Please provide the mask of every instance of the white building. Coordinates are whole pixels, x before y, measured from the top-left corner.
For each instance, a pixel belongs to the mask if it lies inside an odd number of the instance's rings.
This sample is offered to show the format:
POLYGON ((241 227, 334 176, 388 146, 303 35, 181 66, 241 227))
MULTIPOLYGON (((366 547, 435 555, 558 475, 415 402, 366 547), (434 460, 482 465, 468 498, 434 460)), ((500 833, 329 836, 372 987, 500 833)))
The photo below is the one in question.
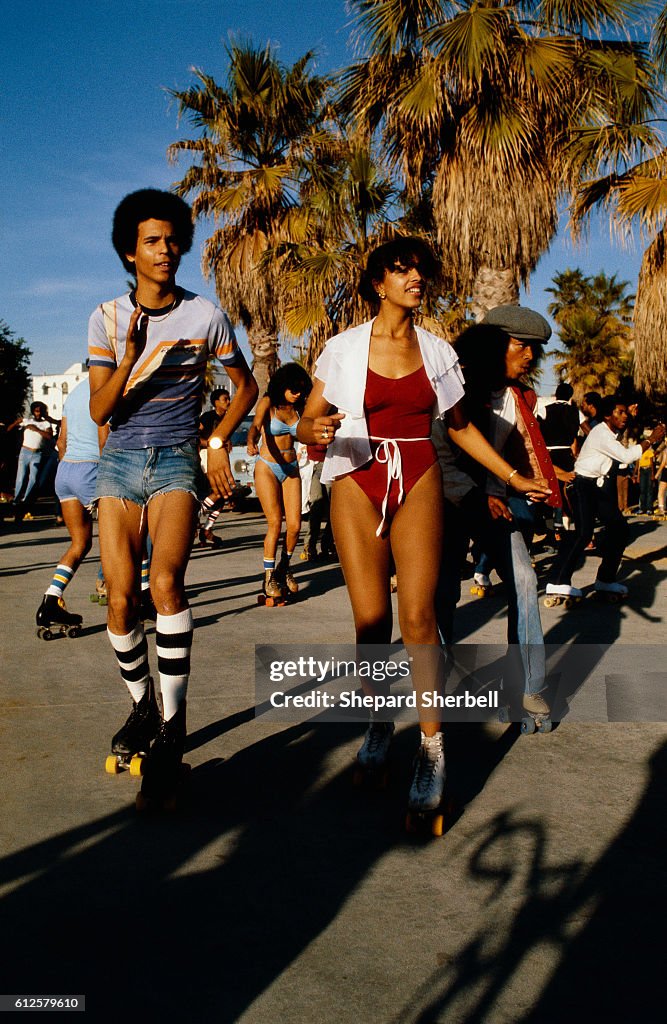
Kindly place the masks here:
MULTIPOLYGON (((62 374, 52 374, 32 375, 32 401, 42 401, 47 406, 49 415, 55 419, 61 419, 63 407, 68 394, 75 388, 78 383, 87 378, 88 374, 85 364, 80 362, 72 365, 62 374)), ((214 362, 214 387, 226 387, 233 396, 235 390, 227 374, 218 364, 214 362)), ((204 408, 208 408, 208 401, 204 401, 204 408)))
POLYGON ((33 375, 32 381, 33 385, 33 396, 32 401, 41 401, 47 406, 49 415, 55 419, 61 419, 64 402, 71 391, 83 380, 87 378, 88 372, 84 363, 78 362, 69 367, 64 373, 33 375))

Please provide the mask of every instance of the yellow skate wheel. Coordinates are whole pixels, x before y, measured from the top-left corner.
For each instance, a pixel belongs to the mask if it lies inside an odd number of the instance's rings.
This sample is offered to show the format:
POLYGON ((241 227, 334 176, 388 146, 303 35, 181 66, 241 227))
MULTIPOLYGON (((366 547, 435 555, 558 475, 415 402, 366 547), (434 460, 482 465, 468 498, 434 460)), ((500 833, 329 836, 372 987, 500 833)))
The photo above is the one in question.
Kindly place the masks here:
POLYGON ((122 768, 119 763, 116 755, 110 755, 106 757, 105 766, 105 771, 109 774, 114 775, 121 774, 122 768))
POLYGON ((444 830, 444 816, 441 814, 435 814, 432 819, 431 826, 431 832, 434 837, 442 837, 444 830))
POLYGON ((130 775, 134 777, 141 777, 143 774, 143 756, 141 755, 135 754, 130 761, 130 775))

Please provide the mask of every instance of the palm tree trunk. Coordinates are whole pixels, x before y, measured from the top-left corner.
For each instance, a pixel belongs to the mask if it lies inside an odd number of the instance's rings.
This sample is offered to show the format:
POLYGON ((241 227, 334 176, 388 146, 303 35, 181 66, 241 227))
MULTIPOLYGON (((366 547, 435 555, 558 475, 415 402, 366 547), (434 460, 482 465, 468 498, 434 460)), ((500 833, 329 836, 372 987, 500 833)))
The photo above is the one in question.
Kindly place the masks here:
POLYGON ((483 265, 478 270, 473 287, 471 310, 476 322, 480 322, 489 310, 497 306, 508 304, 517 305, 519 301, 519 290, 517 276, 513 269, 499 269, 483 265))
POLYGON ((644 254, 640 271, 634 314, 634 337, 635 347, 634 378, 636 386, 651 396, 667 391, 667 225, 665 225, 644 254))
POLYGON ((278 341, 275 333, 270 332, 260 326, 249 328, 247 332, 249 343, 253 357, 252 370, 258 385, 260 398, 266 393, 269 380, 278 367, 278 341))

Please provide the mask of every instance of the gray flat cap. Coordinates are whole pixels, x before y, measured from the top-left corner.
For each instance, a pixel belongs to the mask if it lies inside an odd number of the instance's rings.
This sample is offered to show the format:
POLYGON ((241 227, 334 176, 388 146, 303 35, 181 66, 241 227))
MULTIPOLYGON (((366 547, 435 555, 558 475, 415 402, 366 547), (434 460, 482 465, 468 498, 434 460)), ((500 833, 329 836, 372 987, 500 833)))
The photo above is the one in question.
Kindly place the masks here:
POLYGON ((533 340, 545 344, 551 336, 552 332, 550 325, 544 317, 536 311, 516 305, 509 304, 496 307, 488 311, 481 323, 492 325, 501 329, 511 336, 521 340, 533 340))

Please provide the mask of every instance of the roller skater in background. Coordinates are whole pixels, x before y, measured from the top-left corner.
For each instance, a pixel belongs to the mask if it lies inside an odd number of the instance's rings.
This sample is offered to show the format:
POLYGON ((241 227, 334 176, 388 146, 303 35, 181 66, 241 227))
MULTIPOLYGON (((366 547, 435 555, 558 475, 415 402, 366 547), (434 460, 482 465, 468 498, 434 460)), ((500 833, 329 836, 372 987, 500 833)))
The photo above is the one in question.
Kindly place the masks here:
POLYGON ((20 416, 6 428, 8 433, 17 428, 23 429, 23 437, 19 453, 14 494, 14 506, 15 520, 18 524, 25 518, 32 518, 31 509, 38 492, 40 472, 46 447, 51 444, 54 436, 46 405, 38 400, 30 405, 30 416, 26 418, 20 416))
POLYGON ((64 601, 64 592, 92 545, 93 526, 92 511, 94 505, 97 473, 100 454, 108 434, 108 425, 98 427, 91 418, 89 410, 90 392, 89 381, 86 377, 71 393, 65 402, 57 447, 60 460, 55 479, 56 493, 61 504, 63 520, 71 538, 70 545, 58 564, 36 615, 37 635, 41 638, 50 639, 58 632, 73 636, 81 632, 82 616, 68 611, 64 601))
MULTIPOLYGON (((230 405, 231 400, 229 392, 226 388, 216 388, 211 392, 210 399, 211 409, 201 415, 199 423, 199 434, 200 458, 205 472, 206 470, 209 438, 213 432, 223 419, 230 405)), ((222 541, 214 532, 214 528, 226 499, 209 495, 202 502, 201 513, 201 523, 198 533, 199 546, 204 547, 209 546, 216 549, 222 547, 222 541)), ((227 441, 227 451, 231 451, 231 442, 227 441)))
MULTIPOLYGON (((412 659, 412 675, 420 714, 421 742, 415 758, 406 825, 411 829, 425 819, 437 835, 443 831, 442 806, 445 781, 445 753, 440 721, 421 704, 420 695, 441 690, 444 666, 433 605, 442 545, 442 484, 431 434, 432 414, 444 418, 460 446, 493 471, 513 477, 514 486, 533 491, 539 482, 525 480, 497 455, 467 418, 461 400, 465 392, 456 354, 446 342, 415 325, 413 319, 438 268, 432 252, 421 239, 399 237, 371 252, 359 289, 361 295, 378 313, 373 320, 329 340, 315 368, 316 381, 296 434, 302 442, 328 446, 321 481, 332 484, 331 511, 334 538, 352 604, 358 648, 392 642, 392 609, 390 591, 391 558, 393 554, 398 578, 398 609, 402 640, 412 659)), ((357 755, 357 767, 378 772, 388 756, 394 725, 373 715, 362 746, 357 755)), ((388 686, 365 684, 368 695, 386 695, 388 686)))
POLYGON ((280 368, 269 381, 267 393, 258 403, 254 419, 248 434, 247 447, 249 455, 260 455, 255 464, 255 488, 268 524, 264 541, 264 582, 258 602, 270 606, 284 603, 288 595, 297 593, 298 585, 290 570, 290 561, 298 541, 301 523, 301 481, 294 441, 301 413, 312 388, 312 383, 306 371, 294 362, 280 368), (275 564, 283 520, 285 520, 285 536, 280 561, 275 564))
POLYGON ((192 247, 193 225, 189 206, 173 194, 147 189, 125 196, 114 214, 112 241, 125 269, 136 276, 136 289, 96 308, 89 325, 91 415, 98 424, 110 423, 110 434, 98 470, 97 493, 102 564, 108 591, 108 635, 133 703, 131 716, 112 742, 112 754, 131 760, 133 723, 139 721, 142 748, 151 732, 155 733, 145 763, 138 809, 151 804, 168 805, 174 798, 182 770, 193 623, 184 588, 184 577, 197 521, 200 499, 210 490, 219 496, 231 494, 234 483, 225 446, 230 434, 256 400, 257 388, 238 346, 228 317, 210 301, 175 285, 180 258, 192 247), (207 358, 222 362, 237 390, 224 421, 210 435, 220 440, 220 449, 208 449, 208 489, 203 481, 198 452, 198 423, 207 358), (157 610, 156 629, 159 681, 162 700, 161 715, 150 679, 147 642, 140 616, 140 570, 147 531, 153 542, 149 587, 157 610))
POLYGON ((626 449, 616 437, 625 428, 628 412, 626 404, 615 396, 606 396, 599 407, 602 421, 589 432, 575 464, 575 480, 570 492, 570 501, 575 522, 575 534, 569 534, 552 567, 550 581, 547 585, 545 604, 549 607, 582 599, 582 591, 572 585, 572 576, 592 538, 596 515, 603 527, 598 547, 602 558, 594 586, 594 592, 611 601, 622 600, 628 593, 627 587, 616 580, 623 553, 629 539, 629 529, 618 504, 616 474, 617 464, 634 462, 651 446, 658 447, 665 435, 664 424, 656 426, 649 437, 626 449))

